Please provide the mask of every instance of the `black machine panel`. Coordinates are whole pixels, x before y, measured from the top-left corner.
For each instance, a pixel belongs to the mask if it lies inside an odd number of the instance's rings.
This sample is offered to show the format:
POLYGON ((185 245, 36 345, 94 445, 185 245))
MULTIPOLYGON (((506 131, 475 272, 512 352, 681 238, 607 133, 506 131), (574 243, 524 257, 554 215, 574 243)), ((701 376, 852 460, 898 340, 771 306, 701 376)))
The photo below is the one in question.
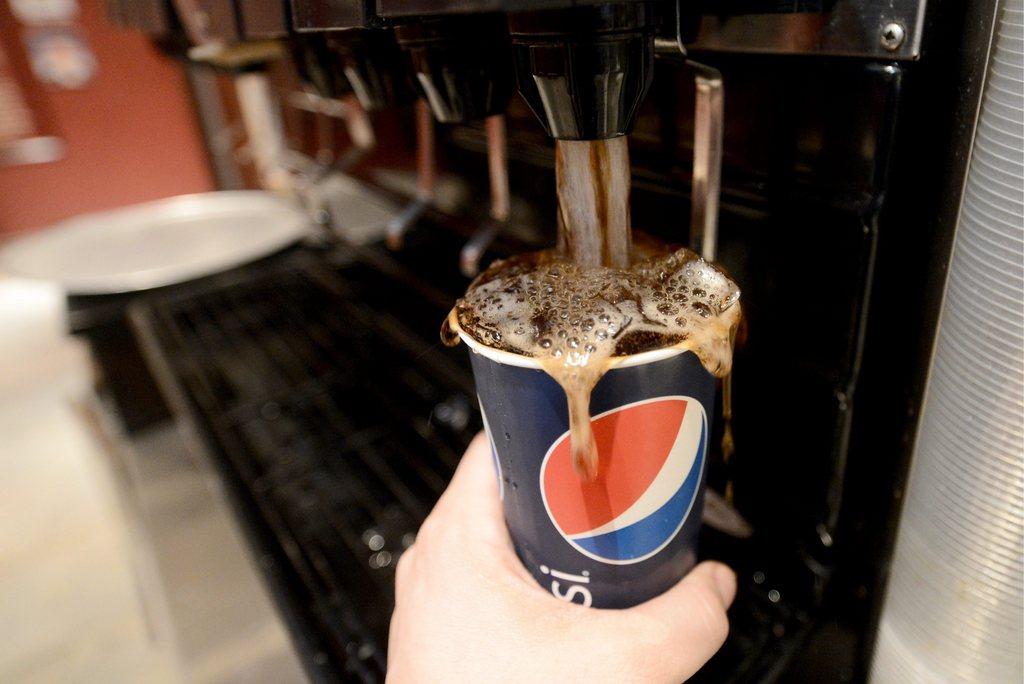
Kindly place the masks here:
POLYGON ((278 0, 245 0, 238 2, 238 14, 242 34, 248 40, 278 38, 287 35, 290 30, 290 24, 288 12, 285 3, 278 0))
POLYGON ((301 32, 361 28, 379 25, 379 20, 376 15, 376 5, 374 0, 290 0, 294 29, 301 32))
MULTIPOLYGON (((675 38, 675 7, 680 7, 683 19, 683 40, 689 49, 705 51, 778 54, 806 54, 841 55, 887 59, 915 59, 919 56, 923 26, 924 0, 740 0, 689 2, 655 2, 658 13, 673 20, 666 21, 666 37, 675 38)), ((451 13, 516 12, 556 9, 602 4, 591 0, 376 0, 380 16, 387 19, 451 13)))

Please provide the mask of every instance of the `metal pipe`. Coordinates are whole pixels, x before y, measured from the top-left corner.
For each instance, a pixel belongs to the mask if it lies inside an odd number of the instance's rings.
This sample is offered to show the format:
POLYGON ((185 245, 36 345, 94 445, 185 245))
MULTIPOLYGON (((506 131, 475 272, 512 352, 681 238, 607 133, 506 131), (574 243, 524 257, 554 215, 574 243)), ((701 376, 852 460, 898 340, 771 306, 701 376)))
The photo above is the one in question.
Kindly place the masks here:
POLYGON ((436 168, 433 123, 433 117, 428 104, 425 100, 421 99, 415 103, 416 134, 417 197, 397 215, 388 222, 385 229, 385 242, 390 249, 400 249, 404 241, 404 236, 410 228, 425 212, 434 201, 436 178, 436 168))
POLYGON ((278 191, 289 191, 291 184, 289 174, 282 166, 281 161, 285 148, 283 129, 278 108, 265 73, 260 71, 239 74, 233 78, 241 115, 247 135, 249 148, 263 187, 278 191))
POLYGON ((344 122, 348 134, 354 146, 358 149, 364 151, 372 150, 376 145, 376 138, 368 114, 354 94, 350 94, 341 100, 342 106, 341 117, 344 122))
POLYGON ((510 195, 508 175, 506 129, 504 115, 495 115, 486 118, 485 122, 487 141, 489 175, 491 199, 491 216, 495 221, 504 222, 508 220, 510 209, 510 195))
POLYGON ((499 227, 497 222, 491 220, 485 222, 464 245, 460 252, 460 271, 468 278, 475 277, 479 272, 481 260, 487 249, 497 236, 499 227))
POLYGON ((418 196, 420 200, 432 201, 434 197, 436 181, 436 161, 433 116, 427 102, 420 98, 415 104, 416 128, 416 159, 418 183, 418 196))
POLYGON ((488 248, 497 236, 501 225, 507 221, 510 213, 510 196, 507 160, 507 144, 505 120, 503 115, 495 115, 485 118, 485 128, 487 137, 488 165, 490 188, 490 220, 484 222, 465 244, 460 252, 460 271, 467 277, 474 277, 479 272, 481 259, 488 248))

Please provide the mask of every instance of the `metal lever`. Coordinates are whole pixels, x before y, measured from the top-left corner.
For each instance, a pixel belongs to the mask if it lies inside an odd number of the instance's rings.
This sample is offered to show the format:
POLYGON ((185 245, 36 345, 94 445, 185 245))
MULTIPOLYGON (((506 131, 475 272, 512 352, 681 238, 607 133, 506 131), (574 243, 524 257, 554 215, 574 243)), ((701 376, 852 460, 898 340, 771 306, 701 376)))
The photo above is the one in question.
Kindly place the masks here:
POLYGON ((346 173, 368 152, 374 148, 376 142, 372 126, 366 113, 353 94, 340 99, 326 98, 308 91, 290 91, 283 101, 292 110, 312 114, 316 125, 317 152, 314 159, 297 150, 284 148, 281 163, 292 175, 295 194, 318 224, 330 228, 331 216, 320 186, 336 172, 346 173), (335 154, 334 120, 341 120, 345 126, 352 144, 339 155, 335 154))
POLYGON ((717 228, 718 220, 723 137, 724 90, 721 73, 716 69, 687 59, 687 64, 696 70, 695 82, 696 92, 694 129, 690 240, 691 248, 708 261, 716 259, 718 232, 717 228))
POLYGON ((387 222, 385 237, 387 246, 393 250, 401 249, 404 242, 404 237, 410 227, 418 221, 431 204, 431 200, 423 198, 417 198, 411 202, 398 214, 387 222))
MULTIPOLYGON (((712 263, 717 256, 718 222, 723 142, 724 92, 721 73, 716 69, 687 59, 687 64, 695 70, 695 86, 696 90, 693 151, 690 238, 690 248, 712 263)), ((721 397, 724 428, 722 442, 722 462, 727 468, 735 451, 735 445, 732 429, 732 373, 723 377, 721 397)), ((724 499, 727 504, 733 504, 733 483, 730 473, 725 486, 724 499)))
POLYGON ((247 135, 253 159, 262 185, 271 190, 288 192, 291 188, 290 176, 281 163, 285 149, 284 134, 277 103, 274 97, 266 73, 261 71, 241 73, 233 78, 240 111, 247 135))
POLYGON ((674 39, 655 38, 655 49, 658 54, 668 57, 682 58, 695 72, 695 109, 690 237, 690 247, 709 262, 717 256, 717 233, 723 141, 724 91, 721 72, 714 68, 689 59, 683 40, 682 14, 677 3, 674 39))
POLYGON ((387 223, 385 233, 386 244, 393 250, 400 249, 404 241, 404 237, 409 229, 434 202, 436 171, 434 143, 433 120, 429 106, 425 100, 421 99, 415 102, 416 127, 417 196, 409 205, 387 223))
POLYGON ((480 269, 480 259, 497 236, 501 227, 508 219, 510 211, 510 197, 507 160, 507 144, 505 120, 503 115, 492 115, 485 120, 487 141, 491 207, 490 208, 490 220, 486 221, 471 237, 463 247, 460 253, 460 271, 467 277, 471 278, 477 275, 480 269))
MULTIPOLYGON (((341 99, 326 98, 307 91, 291 91, 284 101, 292 109, 312 114, 317 124, 317 137, 318 151, 316 156, 317 170, 313 173, 312 182, 317 182, 333 171, 347 172, 363 157, 375 148, 376 140, 372 125, 366 113, 354 95, 348 95, 341 99), (352 145, 335 158, 333 154, 334 146, 333 120, 342 120, 352 145)), ((298 152, 291 150, 287 153, 294 157, 298 152)))
MULTIPOLYGON (((655 51, 666 56, 682 57, 689 66, 695 70, 695 108, 690 236, 690 247, 708 261, 713 261, 717 255, 718 223, 723 145, 724 117, 724 90, 721 72, 709 66, 687 59, 687 52, 682 39, 682 14, 677 3, 676 12, 675 40, 655 39, 655 51)), ((732 402, 733 386, 731 373, 722 379, 722 412, 724 424, 722 443, 722 460, 727 469, 727 479, 724 495, 725 503, 731 505, 733 500, 733 482, 728 467, 736 448, 732 431, 732 402)))
POLYGON ((479 272, 482 257, 499 232, 499 224, 493 220, 487 220, 470 238, 460 250, 460 271, 468 278, 474 278, 479 272))

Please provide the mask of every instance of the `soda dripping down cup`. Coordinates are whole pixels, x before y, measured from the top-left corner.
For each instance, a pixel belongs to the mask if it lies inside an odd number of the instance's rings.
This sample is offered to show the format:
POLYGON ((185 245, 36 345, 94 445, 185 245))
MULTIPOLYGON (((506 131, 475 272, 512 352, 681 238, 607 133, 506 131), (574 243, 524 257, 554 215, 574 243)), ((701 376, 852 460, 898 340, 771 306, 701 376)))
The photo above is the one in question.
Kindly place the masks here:
POLYGON ((469 348, 484 425, 490 442, 505 519, 519 558, 539 583, 558 598, 586 606, 620 608, 636 605, 662 593, 674 585, 695 565, 697 538, 701 523, 708 444, 717 382, 692 352, 671 348, 614 358, 611 366, 591 392, 591 423, 599 455, 597 477, 586 481, 573 469, 565 391, 533 358, 487 347, 460 330, 459 336, 469 348))

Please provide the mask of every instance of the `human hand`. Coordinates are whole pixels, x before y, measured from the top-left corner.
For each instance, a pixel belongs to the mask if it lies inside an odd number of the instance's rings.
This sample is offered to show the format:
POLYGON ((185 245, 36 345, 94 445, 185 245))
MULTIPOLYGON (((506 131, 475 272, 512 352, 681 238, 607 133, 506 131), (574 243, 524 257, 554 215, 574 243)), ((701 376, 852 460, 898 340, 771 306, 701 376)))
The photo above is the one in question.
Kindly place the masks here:
POLYGON ((729 568, 717 562, 702 562, 671 590, 632 609, 615 610, 587 608, 559 600, 540 587, 518 560, 505 525, 487 439, 480 433, 470 445, 450 485, 420 529, 415 544, 402 555, 397 568, 396 605, 389 630, 388 679, 396 683, 517 681, 640 682, 680 682, 689 677, 719 649, 729 630, 725 611, 735 596, 735 576, 729 568))

